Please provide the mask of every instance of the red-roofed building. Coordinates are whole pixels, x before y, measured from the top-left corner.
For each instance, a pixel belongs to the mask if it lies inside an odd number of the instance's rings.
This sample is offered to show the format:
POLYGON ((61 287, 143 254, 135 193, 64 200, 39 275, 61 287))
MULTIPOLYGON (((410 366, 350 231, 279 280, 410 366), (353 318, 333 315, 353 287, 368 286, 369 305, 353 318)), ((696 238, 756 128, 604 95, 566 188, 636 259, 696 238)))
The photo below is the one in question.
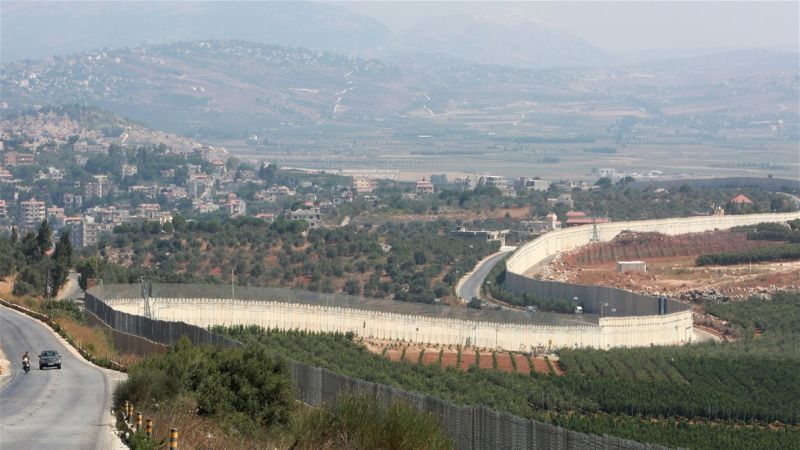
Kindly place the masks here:
POLYGON ((598 223, 607 223, 610 221, 605 218, 595 218, 587 216, 585 212, 579 211, 571 211, 566 213, 567 220, 566 220, 565 224, 567 227, 574 226, 598 223))
POLYGON ((567 227, 582 225, 592 224, 596 223, 598 224, 607 223, 610 221, 606 218, 600 218, 582 217, 577 218, 571 218, 567 219, 566 224, 567 227))
POLYGON ((753 201, 743 194, 739 194, 731 200, 732 203, 737 204, 753 204, 753 201))

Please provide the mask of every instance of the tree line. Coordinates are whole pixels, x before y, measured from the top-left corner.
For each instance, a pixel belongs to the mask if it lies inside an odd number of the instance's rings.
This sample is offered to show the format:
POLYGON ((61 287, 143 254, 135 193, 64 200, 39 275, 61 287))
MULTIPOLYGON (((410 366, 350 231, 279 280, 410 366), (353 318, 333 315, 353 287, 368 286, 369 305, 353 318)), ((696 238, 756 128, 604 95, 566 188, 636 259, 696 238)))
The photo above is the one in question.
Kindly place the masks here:
POLYGON ((28 229, 20 240, 16 228, 12 228, 11 233, 7 236, 0 237, 0 278, 16 275, 12 289, 13 295, 40 295, 47 298, 55 296, 66 283, 70 269, 73 263, 73 251, 69 230, 63 231, 53 249, 53 234, 48 222, 44 220, 40 224, 36 232, 28 229))

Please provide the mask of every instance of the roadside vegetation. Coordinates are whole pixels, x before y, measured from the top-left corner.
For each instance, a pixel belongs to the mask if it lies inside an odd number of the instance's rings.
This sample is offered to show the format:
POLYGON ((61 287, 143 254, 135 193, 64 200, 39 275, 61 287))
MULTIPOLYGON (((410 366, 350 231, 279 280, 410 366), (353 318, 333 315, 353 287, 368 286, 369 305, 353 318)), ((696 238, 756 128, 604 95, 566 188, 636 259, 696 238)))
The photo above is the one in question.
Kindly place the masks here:
POLYGON ((147 417, 155 417, 163 430, 150 439, 139 432, 129 439, 133 449, 159 448, 166 439, 165 429, 178 426, 183 431, 182 446, 216 448, 371 449, 375 448, 412 449, 453 449, 451 439, 443 430, 437 419, 402 402, 396 402, 386 407, 370 396, 344 396, 322 409, 308 407, 293 400, 290 371, 284 359, 263 345, 247 345, 243 348, 225 349, 206 347, 194 347, 184 338, 162 355, 151 356, 131 366, 128 379, 117 387, 113 396, 118 410, 125 401, 132 402, 138 411, 144 411, 147 417))
POLYGON ((89 322, 86 313, 70 300, 54 300, 59 290, 65 286, 70 268, 74 259, 72 247, 68 233, 62 234, 52 252, 52 233, 47 221, 42 221, 36 233, 29 231, 19 240, 15 228, 10 235, 4 236, 0 235, 0 296, 5 300, 42 316, 36 316, 43 320, 75 346, 89 359, 101 366, 119 368, 118 364, 135 359, 132 355, 122 355, 115 348, 110 333, 101 327, 92 326, 89 322))
POLYGON ((69 271, 73 261, 73 251, 69 234, 64 232, 56 243, 54 252, 50 252, 53 242, 53 234, 48 222, 44 220, 35 232, 29 230, 20 238, 15 227, 8 236, 0 236, 0 279, 15 275, 12 292, 15 296, 38 295, 44 297, 54 296, 66 283, 69 271))

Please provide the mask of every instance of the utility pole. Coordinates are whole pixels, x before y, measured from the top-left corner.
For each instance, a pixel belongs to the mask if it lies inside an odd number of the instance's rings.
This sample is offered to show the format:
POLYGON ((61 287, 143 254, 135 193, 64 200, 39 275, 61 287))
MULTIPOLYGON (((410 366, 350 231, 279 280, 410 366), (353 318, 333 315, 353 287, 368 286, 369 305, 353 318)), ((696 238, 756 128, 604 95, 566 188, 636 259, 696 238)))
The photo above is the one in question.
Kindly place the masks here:
POLYGON ((235 299, 235 283, 234 269, 231 269, 231 293, 232 291, 231 298, 234 299, 235 299))

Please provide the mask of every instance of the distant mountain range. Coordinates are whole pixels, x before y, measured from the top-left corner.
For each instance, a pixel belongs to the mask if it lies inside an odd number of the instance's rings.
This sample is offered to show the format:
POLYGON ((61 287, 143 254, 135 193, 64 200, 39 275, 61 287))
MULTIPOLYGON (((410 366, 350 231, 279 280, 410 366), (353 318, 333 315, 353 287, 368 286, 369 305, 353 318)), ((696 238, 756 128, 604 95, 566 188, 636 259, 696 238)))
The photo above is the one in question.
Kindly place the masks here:
POLYGON ((390 49, 399 52, 421 52, 446 55, 482 64, 502 65, 521 68, 539 68, 607 65, 615 62, 614 58, 593 46, 586 41, 563 30, 536 22, 513 17, 509 18, 462 16, 449 16, 432 18, 394 37, 390 49))
POLYGON ((239 40, 336 52, 347 55, 375 56, 386 58, 399 54, 426 54, 443 55, 476 63, 505 65, 521 68, 542 68, 568 66, 587 66, 611 63, 613 59, 587 42, 563 30, 531 21, 505 18, 458 16, 432 18, 407 31, 392 32, 380 22, 329 3, 288 2, 4 2, 0 25, 3 29, 2 62, 29 58, 33 59, 101 48, 116 48, 194 40, 239 40))
POLYGON ((346 56, 327 52, 238 41, 197 41, 82 53, 69 56, 3 64, 0 73, 1 102, 10 107, 68 104, 94 105, 162 130, 194 137, 237 137, 268 130, 307 136, 309 132, 341 135, 385 129, 392 133, 424 134, 421 130, 436 128, 464 134, 501 125, 510 133, 561 133, 561 128, 581 133, 588 120, 604 128, 629 115, 646 119, 678 114, 714 114, 714 122, 761 114, 790 123, 798 113, 797 55, 754 51, 717 55, 648 65, 537 70, 474 64, 458 58, 416 57, 409 53, 390 62, 346 56))

